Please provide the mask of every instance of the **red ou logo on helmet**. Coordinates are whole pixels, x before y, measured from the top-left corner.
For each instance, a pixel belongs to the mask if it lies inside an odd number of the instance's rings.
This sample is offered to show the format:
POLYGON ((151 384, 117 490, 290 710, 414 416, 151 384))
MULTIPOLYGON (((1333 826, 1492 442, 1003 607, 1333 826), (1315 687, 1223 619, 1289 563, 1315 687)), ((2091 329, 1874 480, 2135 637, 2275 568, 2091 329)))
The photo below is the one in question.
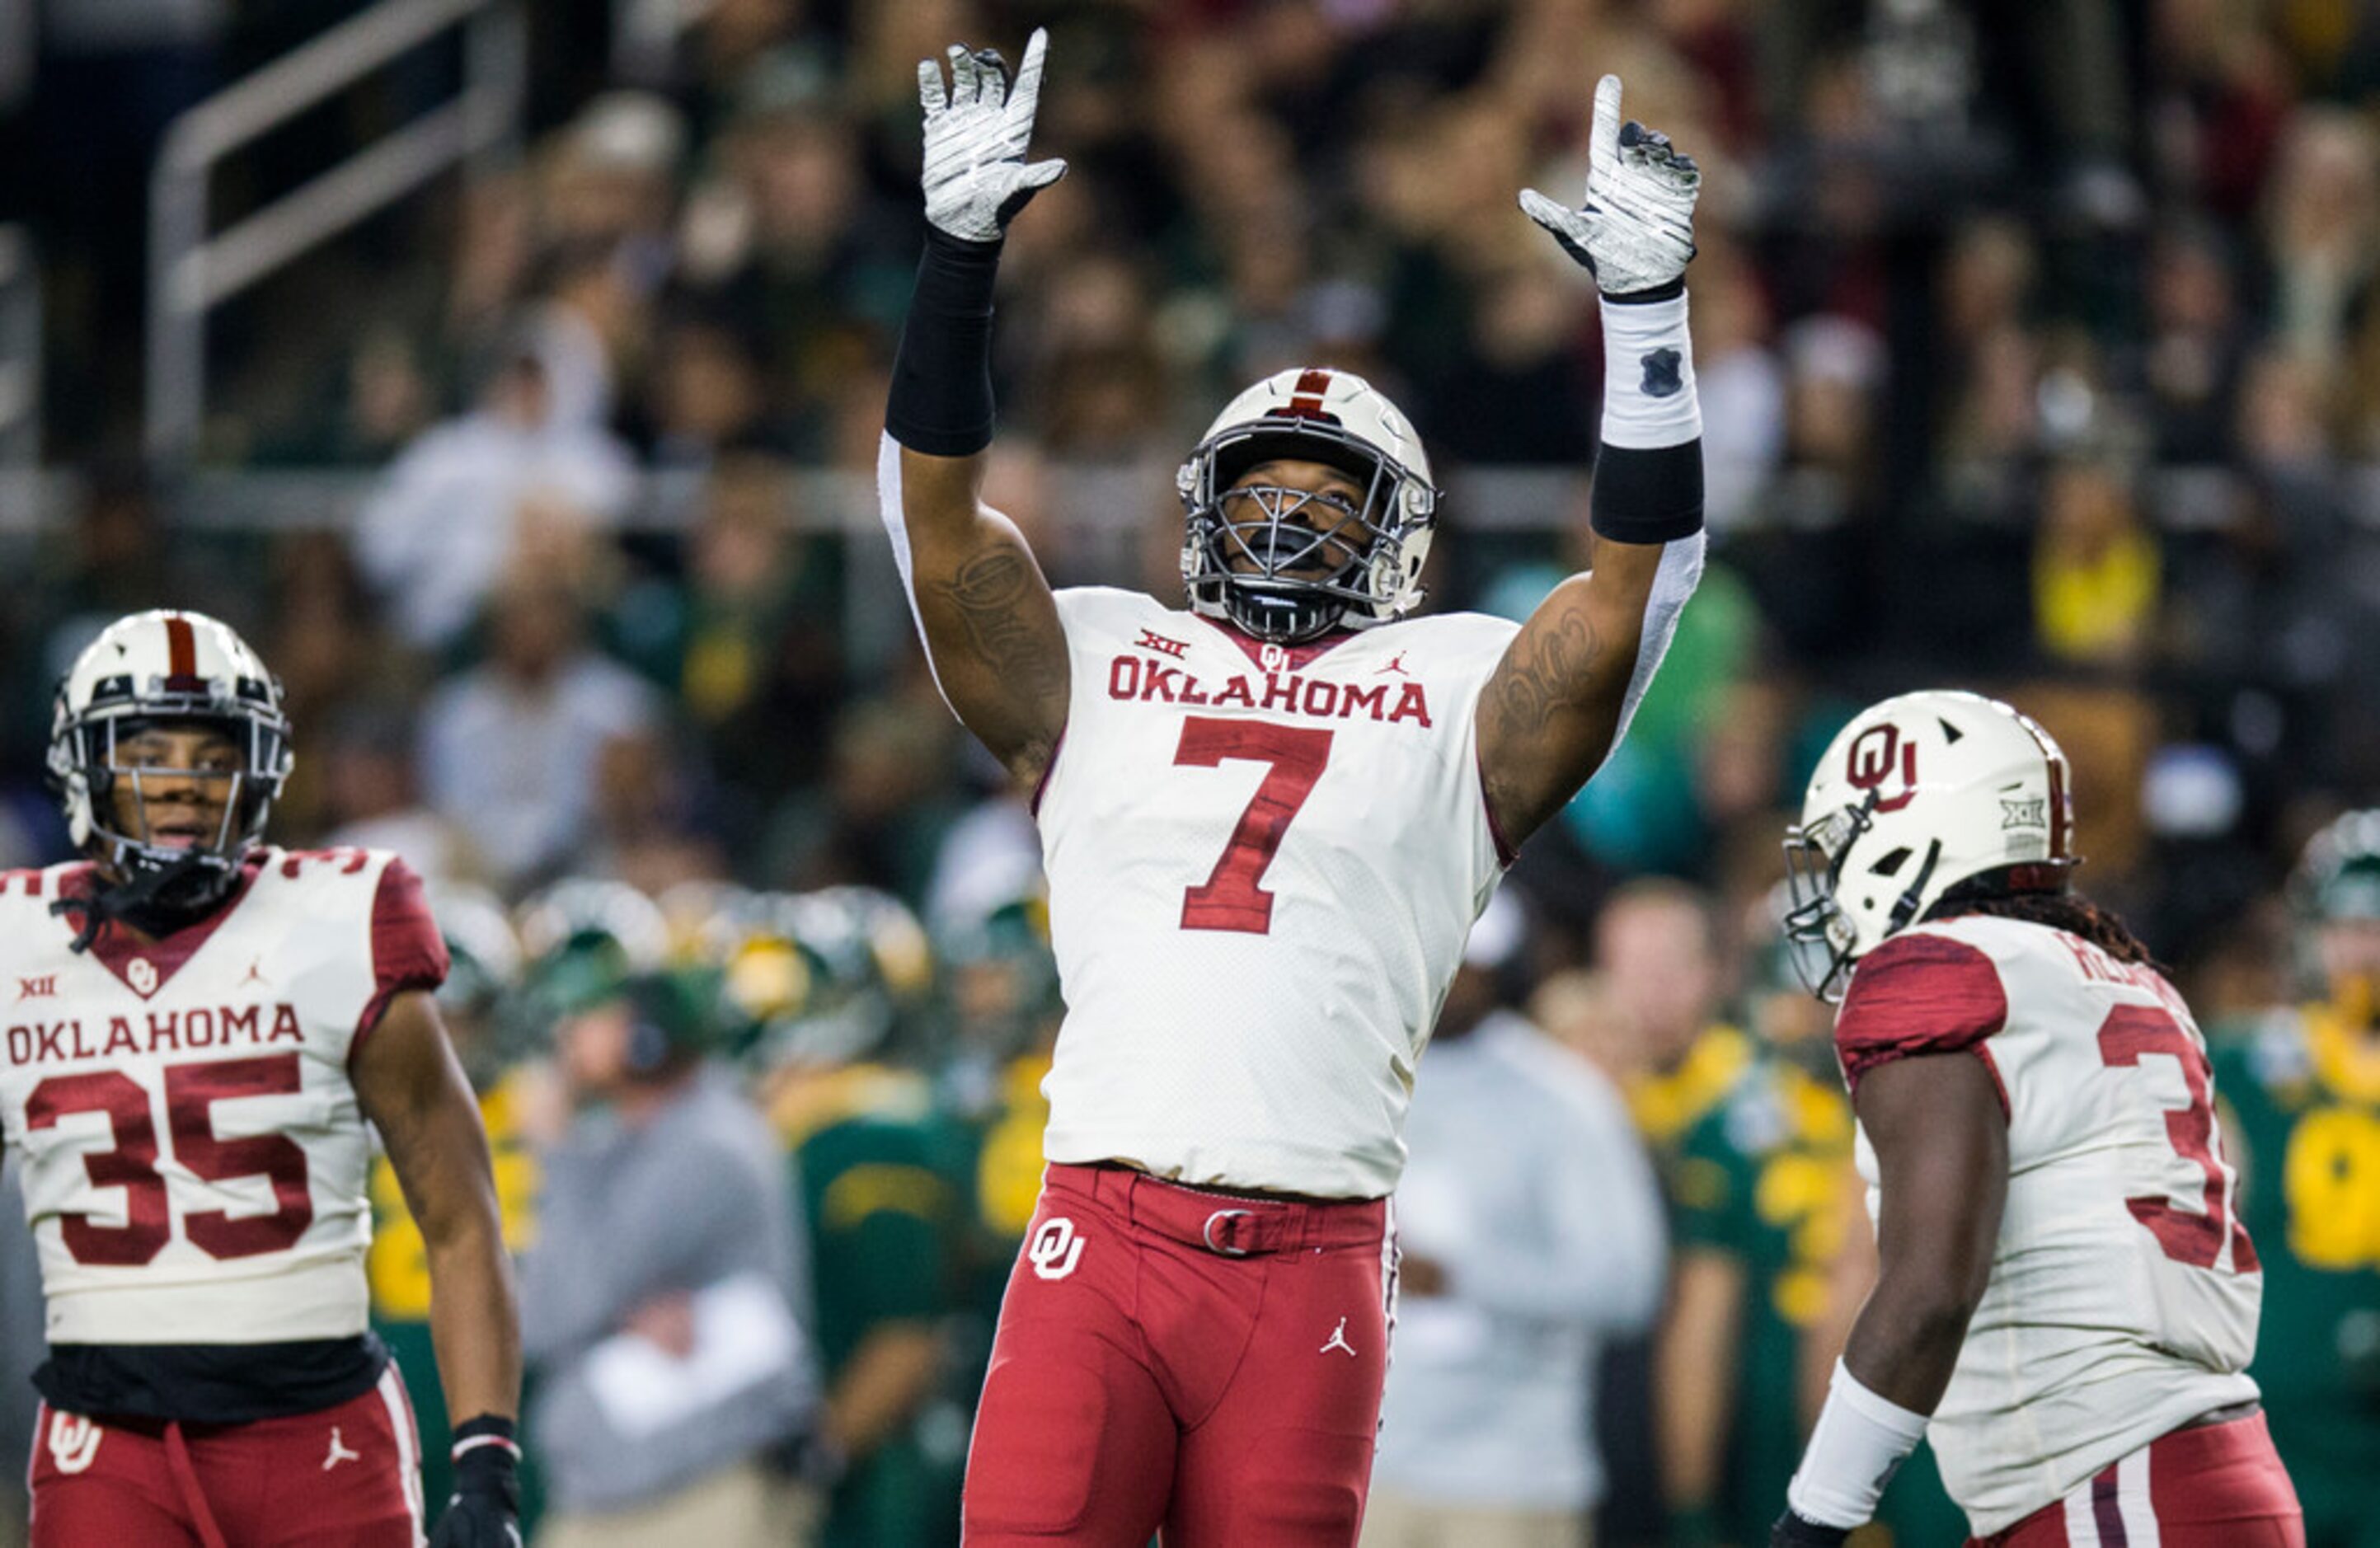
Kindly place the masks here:
POLYGON ((1880 812, 1897 812, 1915 796, 1917 746, 1913 740, 1903 740, 1896 725, 1887 722, 1869 727, 1855 739, 1849 749, 1847 779, 1854 788, 1877 792, 1874 807, 1880 812), (1897 772, 1901 788, 1898 794, 1887 796, 1881 791, 1897 772))

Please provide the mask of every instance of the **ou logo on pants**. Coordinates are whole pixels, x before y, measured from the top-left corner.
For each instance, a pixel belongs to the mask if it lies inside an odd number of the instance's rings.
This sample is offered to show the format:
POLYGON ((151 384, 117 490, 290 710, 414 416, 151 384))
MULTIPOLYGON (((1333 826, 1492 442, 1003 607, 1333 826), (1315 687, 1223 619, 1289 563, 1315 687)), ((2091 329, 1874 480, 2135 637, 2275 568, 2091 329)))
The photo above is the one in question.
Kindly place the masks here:
POLYGON ((100 1426, 80 1416, 62 1411, 53 1411, 47 1445, 57 1470, 65 1474, 76 1474, 86 1470, 93 1461, 103 1433, 100 1426))
POLYGON ((1077 1234, 1070 1218, 1061 1216, 1048 1219, 1035 1232, 1026 1249, 1026 1256, 1033 1265, 1037 1276, 1045 1280, 1062 1279, 1075 1271, 1082 1253, 1086 1240, 1077 1234))

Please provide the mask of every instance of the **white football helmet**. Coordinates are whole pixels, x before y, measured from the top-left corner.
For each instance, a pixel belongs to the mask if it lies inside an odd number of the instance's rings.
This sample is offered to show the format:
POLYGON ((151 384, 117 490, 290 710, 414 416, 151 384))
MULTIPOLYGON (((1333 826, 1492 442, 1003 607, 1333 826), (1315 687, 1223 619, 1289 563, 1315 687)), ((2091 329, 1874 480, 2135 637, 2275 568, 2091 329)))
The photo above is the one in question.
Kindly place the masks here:
POLYGON ((1785 839, 1791 907, 1784 923, 1803 980, 1822 1000, 1839 1001, 1856 960, 1899 931, 1922 919, 1955 889, 2010 892, 2062 890, 2072 865, 2070 780, 2064 753, 2038 724, 2004 703, 1963 691, 1924 691, 1886 699, 1853 719, 1830 743, 1808 785, 1800 822, 1785 839))
POLYGON ((1263 640, 1294 644, 1335 627, 1361 628, 1393 620, 1419 604, 1423 594, 1418 579, 1429 548, 1438 500, 1427 456, 1409 420, 1388 398, 1356 374, 1328 368, 1283 369, 1230 401, 1176 476, 1186 515, 1182 567, 1192 611, 1229 621, 1263 640), (1351 511, 1332 497, 1269 487, 1236 490, 1226 512, 1225 493, 1254 466, 1282 457, 1327 464, 1349 474, 1366 491, 1359 507, 1351 511), (1347 555, 1322 575, 1294 574, 1336 552, 1347 555))
POLYGON ((125 883, 152 882, 142 894, 168 906, 202 905, 230 889, 245 854, 257 843, 293 763, 280 683, 233 629, 197 612, 160 610, 128 616, 109 626, 79 656, 56 688, 46 768, 77 847, 94 851, 125 883), (217 834, 209 841, 188 846, 159 841, 149 832, 143 783, 190 771, 115 767, 117 741, 154 723, 188 721, 222 724, 246 750, 217 834), (112 790, 116 780, 132 781, 135 832, 115 831, 112 790))

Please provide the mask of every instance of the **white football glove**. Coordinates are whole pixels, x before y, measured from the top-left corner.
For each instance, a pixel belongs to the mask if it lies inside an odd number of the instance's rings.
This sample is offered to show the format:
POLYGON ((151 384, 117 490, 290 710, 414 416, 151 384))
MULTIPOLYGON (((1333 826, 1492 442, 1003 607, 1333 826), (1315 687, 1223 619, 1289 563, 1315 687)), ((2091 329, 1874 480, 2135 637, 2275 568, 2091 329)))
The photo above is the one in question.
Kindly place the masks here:
POLYGON ((953 236, 984 243, 1001 238, 1008 222, 1036 192, 1065 175, 1066 163, 1055 159, 1027 165, 1024 159, 1036 112, 1047 46, 1046 30, 1036 29, 1012 88, 1006 65, 996 50, 971 51, 960 44, 948 49, 951 81, 946 98, 941 65, 931 59, 919 62, 918 79, 924 115, 922 182, 927 217, 932 225, 953 236))
POLYGON ((1518 196, 1524 212, 1553 235, 1572 258, 1594 273, 1600 292, 1607 296, 1624 296, 1662 287, 1679 279, 1695 251, 1692 221, 1702 175, 1691 158, 1676 151, 1666 138, 1631 120, 1623 126, 1620 118, 1621 81, 1616 75, 1604 75, 1598 83, 1595 102, 1584 206, 1571 209, 1531 188, 1518 196))

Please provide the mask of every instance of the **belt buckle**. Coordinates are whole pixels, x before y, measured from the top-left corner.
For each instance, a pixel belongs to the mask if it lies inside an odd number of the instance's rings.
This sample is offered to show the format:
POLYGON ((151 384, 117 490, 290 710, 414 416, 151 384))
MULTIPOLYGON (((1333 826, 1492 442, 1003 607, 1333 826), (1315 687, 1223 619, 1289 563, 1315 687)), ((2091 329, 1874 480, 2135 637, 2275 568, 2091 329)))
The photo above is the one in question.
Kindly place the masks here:
POLYGON ((1216 1239, 1217 1224, 1232 1217, 1252 1217, 1256 1212, 1242 1208, 1226 1208, 1214 1211, 1208 1217, 1202 1228, 1202 1240, 1208 1250, 1219 1255, 1242 1258, 1252 1256, 1250 1249, 1219 1243, 1216 1239))

